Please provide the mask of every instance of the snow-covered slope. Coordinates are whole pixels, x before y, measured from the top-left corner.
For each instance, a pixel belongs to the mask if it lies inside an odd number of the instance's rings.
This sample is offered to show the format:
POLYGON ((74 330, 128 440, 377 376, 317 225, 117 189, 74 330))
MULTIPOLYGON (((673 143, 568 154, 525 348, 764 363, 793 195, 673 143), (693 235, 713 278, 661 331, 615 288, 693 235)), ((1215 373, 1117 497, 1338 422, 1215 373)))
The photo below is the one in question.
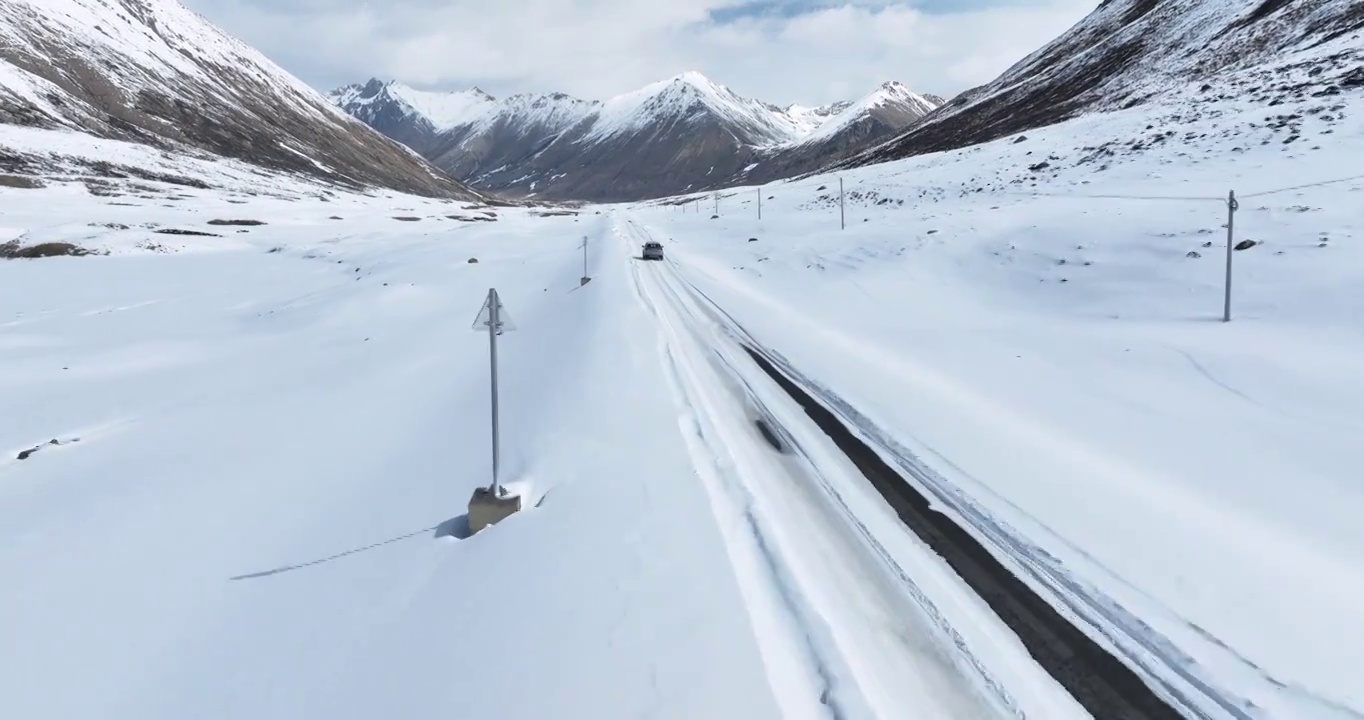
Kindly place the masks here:
POLYGON ((340 109, 386 135, 425 154, 440 134, 461 126, 473 124, 496 113, 500 106, 491 96, 476 87, 462 92, 441 93, 421 91, 396 82, 384 82, 372 78, 368 83, 350 85, 333 91, 329 97, 340 109))
POLYGON ((1013 66, 992 83, 961 94, 924 121, 883 146, 867 151, 849 165, 865 164, 966 146, 1093 112, 1128 108, 1143 104, 1182 104, 1184 118, 1214 113, 1220 100, 1252 98, 1268 108, 1315 94, 1325 96, 1364 85, 1364 0, 1106 0, 1092 13, 1060 37, 1013 66))
POLYGON ((654 83, 639 90, 615 97, 605 102, 594 118, 591 129, 574 142, 586 143, 639 134, 662 123, 712 120, 735 132, 736 140, 745 145, 762 147, 788 142, 799 135, 801 126, 779 109, 761 102, 741 97, 729 89, 696 72, 686 72, 667 80, 654 83))
POLYGON ((796 104, 785 107, 784 111, 799 127, 802 135, 807 134, 814 131, 828 120, 853 104, 856 101, 842 101, 814 107, 808 107, 796 104))
POLYGON ((474 180, 482 173, 516 166, 567 130, 588 118, 601 104, 581 100, 559 93, 540 95, 517 95, 496 99, 477 88, 449 93, 419 91, 398 82, 373 79, 363 85, 351 85, 332 92, 330 97, 341 109, 388 136, 409 146, 455 177, 474 180))
MULTIPOLYGON (((53 131, 53 146, 63 145, 60 134, 78 132, 105 139, 141 143, 175 153, 204 153, 248 162, 274 172, 295 173, 350 187, 378 186, 437 196, 473 198, 475 194, 430 166, 417 155, 337 110, 331 103, 250 48, 226 34, 174 0, 8 0, 0 6, 0 123, 53 131)), ((9 157, 9 173, 42 174, 51 164, 44 156, 9 157)), ((97 175, 111 174, 92 160, 89 171, 97 175)))
POLYGON ((444 93, 420 91, 398 84, 393 84, 388 88, 401 101, 412 108, 414 112, 430 121, 437 131, 447 130, 469 122, 471 118, 485 117, 496 110, 496 101, 492 96, 476 87, 462 92, 444 93))
POLYGON ((933 106, 898 83, 887 83, 862 100, 812 108, 797 106, 782 108, 741 96, 698 73, 688 72, 603 102, 585 101, 565 95, 517 95, 496 101, 477 89, 446 94, 419 92, 399 83, 374 81, 337 90, 330 97, 343 109, 390 136, 409 145, 452 174, 488 190, 553 199, 630 199, 730 184, 745 179, 758 157, 777 157, 794 148, 785 161, 765 164, 774 174, 809 170, 816 158, 838 159, 910 124, 933 106), (813 142, 802 142, 818 132, 813 142))
POLYGON ((385 115, 400 115, 425 124, 435 133, 445 133, 471 127, 487 127, 501 120, 518 121, 528 124, 543 123, 554 125, 562 129, 583 119, 601 103, 579 100, 561 93, 538 95, 517 94, 498 100, 477 87, 462 91, 448 92, 421 91, 395 81, 385 82, 372 78, 367 84, 347 86, 333 91, 329 96, 336 105, 348 113, 373 125, 383 125, 385 115))
POLYGON ((517 94, 502 99, 494 112, 483 114, 472 121, 452 128, 440 135, 427 156, 435 163, 457 177, 468 178, 474 183, 487 172, 516 167, 565 133, 588 119, 600 103, 585 101, 560 93, 544 95, 517 94))
POLYGON ((860 123, 875 123, 881 126, 883 135, 902 129, 935 109, 939 105, 926 97, 913 92, 901 83, 891 81, 883 84, 874 91, 861 99, 852 103, 797 140, 799 145, 821 144, 847 134, 852 127, 860 123))

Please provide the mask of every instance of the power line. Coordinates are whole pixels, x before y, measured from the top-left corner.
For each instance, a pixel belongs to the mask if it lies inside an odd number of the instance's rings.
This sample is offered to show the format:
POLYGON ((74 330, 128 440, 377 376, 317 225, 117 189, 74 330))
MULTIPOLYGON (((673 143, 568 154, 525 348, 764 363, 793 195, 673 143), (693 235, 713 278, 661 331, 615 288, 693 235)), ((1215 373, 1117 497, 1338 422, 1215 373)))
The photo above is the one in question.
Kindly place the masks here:
POLYGON ((1358 175, 1347 177, 1310 183, 1294 186, 1248 194, 1241 196, 1243 199, 1263 196, 1298 190, 1324 186, 1357 180, 1364 180, 1364 175, 1358 175))
POLYGON ((1041 192, 1029 193, 1022 193, 1005 192, 997 194, 1026 197, 1043 197, 1066 198, 1097 199, 1153 200, 1162 201, 1168 201, 1225 202, 1225 198, 1221 197, 1201 196, 1165 196, 1143 195, 1099 194, 1069 193, 1045 193, 1041 192))

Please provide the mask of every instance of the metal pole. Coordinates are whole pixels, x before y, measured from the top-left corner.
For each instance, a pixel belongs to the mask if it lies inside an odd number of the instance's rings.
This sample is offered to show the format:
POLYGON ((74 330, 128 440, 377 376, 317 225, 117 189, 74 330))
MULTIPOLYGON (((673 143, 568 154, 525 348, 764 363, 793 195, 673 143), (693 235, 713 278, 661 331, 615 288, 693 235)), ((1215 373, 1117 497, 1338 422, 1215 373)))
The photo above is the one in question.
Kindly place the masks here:
POLYGON ((760 221, 761 218, 761 204, 762 200, 761 191, 760 187, 757 192, 757 216, 760 221))
POLYGON ((839 180, 840 190, 840 229, 845 229, 846 225, 845 221, 844 198, 843 180, 840 176, 839 180))
POLYGON ((1223 322, 1229 322, 1231 317, 1232 268, 1234 245, 1234 215, 1238 207, 1234 190, 1229 191, 1227 203, 1228 213, 1226 255, 1226 265, 1223 322))
POLYGON ((588 277, 588 237, 584 235, 583 239, 584 271, 583 276, 584 278, 588 277))
POLYGON ((490 351, 491 380, 492 462, 493 478, 491 490, 494 497, 500 497, 499 478, 499 437, 498 404, 497 351, 496 337, 501 324, 499 313, 500 302, 495 289, 490 289, 489 296, 489 329, 490 351))
POLYGON ((718 194, 717 192, 714 196, 715 208, 715 214, 718 215, 718 194))

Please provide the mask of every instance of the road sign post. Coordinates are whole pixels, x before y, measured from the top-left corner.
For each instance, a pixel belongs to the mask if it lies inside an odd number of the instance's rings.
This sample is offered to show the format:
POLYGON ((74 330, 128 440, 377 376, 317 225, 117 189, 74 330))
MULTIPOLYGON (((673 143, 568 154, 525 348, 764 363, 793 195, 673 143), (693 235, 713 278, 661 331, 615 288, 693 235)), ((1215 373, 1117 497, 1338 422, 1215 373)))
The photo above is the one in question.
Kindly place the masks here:
POLYGON ((508 496, 506 490, 500 484, 500 456, 497 337, 505 332, 515 329, 502 304, 495 288, 489 290, 488 295, 473 325, 475 331, 487 329, 489 339, 490 371, 492 469, 492 482, 488 488, 477 487, 470 501, 468 518, 471 532, 476 532, 487 526, 495 523, 522 509, 520 496, 508 496))

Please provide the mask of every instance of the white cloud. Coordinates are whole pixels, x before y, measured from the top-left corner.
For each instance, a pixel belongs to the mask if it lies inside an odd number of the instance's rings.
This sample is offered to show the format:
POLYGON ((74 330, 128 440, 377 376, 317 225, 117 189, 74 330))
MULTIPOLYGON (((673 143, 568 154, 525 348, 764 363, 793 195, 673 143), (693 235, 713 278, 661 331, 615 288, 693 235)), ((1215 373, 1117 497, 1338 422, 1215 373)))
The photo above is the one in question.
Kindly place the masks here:
POLYGON ((441 0, 181 0, 321 90, 375 76, 396 79, 421 87, 453 89, 477 85, 495 94, 560 91, 586 98, 602 99, 687 70, 697 70, 743 94, 778 103, 818 103, 860 95, 884 80, 899 80, 919 91, 950 95, 989 80, 1072 25, 1095 7, 1095 0, 1042 0, 954 12, 920 10, 925 1, 854 3, 805 10, 795 3, 765 2, 770 14, 733 13, 743 0, 500 0, 477 3, 441 0), (712 20, 713 9, 730 16, 724 23, 712 20))

